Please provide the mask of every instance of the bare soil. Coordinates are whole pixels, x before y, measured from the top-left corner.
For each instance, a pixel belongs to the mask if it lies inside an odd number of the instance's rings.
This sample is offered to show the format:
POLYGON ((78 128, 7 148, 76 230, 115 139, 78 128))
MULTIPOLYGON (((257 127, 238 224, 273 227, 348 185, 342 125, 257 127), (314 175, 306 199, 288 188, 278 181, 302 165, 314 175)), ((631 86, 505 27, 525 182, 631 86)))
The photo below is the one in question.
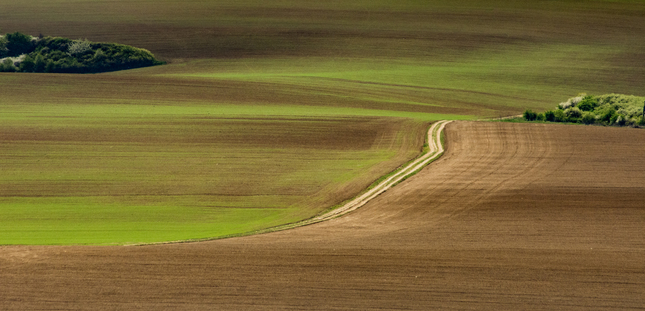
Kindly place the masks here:
POLYGON ((346 310, 383 309, 427 310, 431 308, 446 309, 570 310, 641 309, 645 306, 645 221, 645 178, 643 146, 645 131, 634 129, 532 124, 455 122, 447 126, 447 148, 444 156, 413 177, 345 217, 297 229, 261 235, 200 243, 135 247, 0 247, 0 310, 64 309, 68 310, 157 309, 234 309, 275 310, 304 309, 346 310))

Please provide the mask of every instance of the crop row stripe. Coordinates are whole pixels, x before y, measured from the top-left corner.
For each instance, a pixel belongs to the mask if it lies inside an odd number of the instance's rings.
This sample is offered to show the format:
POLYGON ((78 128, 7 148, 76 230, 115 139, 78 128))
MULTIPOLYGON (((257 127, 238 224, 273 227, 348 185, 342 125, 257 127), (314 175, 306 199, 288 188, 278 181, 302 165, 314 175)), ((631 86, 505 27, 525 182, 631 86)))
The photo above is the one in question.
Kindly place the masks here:
POLYGON ((342 216, 359 208, 367 203, 371 200, 389 189, 402 180, 403 180, 419 170, 429 163, 443 154, 444 150, 441 144, 441 133, 447 124, 453 121, 442 120, 433 124, 428 132, 428 143, 429 149, 427 153, 420 157, 392 176, 383 181, 373 188, 339 208, 330 211, 321 215, 294 223, 283 225, 254 232, 254 234, 265 233, 279 231, 317 223, 342 216))

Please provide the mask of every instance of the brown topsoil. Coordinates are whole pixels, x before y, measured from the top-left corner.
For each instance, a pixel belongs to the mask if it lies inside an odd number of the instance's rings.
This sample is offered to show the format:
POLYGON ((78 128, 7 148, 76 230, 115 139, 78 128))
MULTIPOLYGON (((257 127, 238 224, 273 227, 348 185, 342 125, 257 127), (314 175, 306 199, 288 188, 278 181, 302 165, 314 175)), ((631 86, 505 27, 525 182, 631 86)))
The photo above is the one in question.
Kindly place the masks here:
POLYGON ((207 242, 136 247, 22 246, 0 247, 0 310, 78 309, 96 310, 167 309, 290 310, 309 309, 341 310, 388 309, 470 309, 548 310, 645 309, 645 131, 636 129, 532 124, 456 122, 447 126, 447 150, 444 156, 411 178, 351 214, 327 222, 276 233, 207 242))

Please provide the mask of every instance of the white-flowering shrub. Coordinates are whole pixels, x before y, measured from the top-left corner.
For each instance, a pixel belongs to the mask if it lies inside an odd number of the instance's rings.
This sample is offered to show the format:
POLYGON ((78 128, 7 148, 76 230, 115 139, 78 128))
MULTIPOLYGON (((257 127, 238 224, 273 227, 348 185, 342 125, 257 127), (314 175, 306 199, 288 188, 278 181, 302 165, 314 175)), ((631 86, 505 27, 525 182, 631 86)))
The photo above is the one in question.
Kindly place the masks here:
POLYGON ((570 101, 565 101, 567 102, 563 102, 558 105, 559 108, 564 110, 565 109, 572 107, 570 106, 572 105, 570 101))
POLYGON ((561 109, 565 110, 569 108, 574 107, 584 99, 584 95, 579 96, 575 97, 569 99, 565 102, 560 103, 559 106, 561 109))
POLYGON ((74 55, 81 54, 90 50, 91 50, 91 46, 89 41, 85 40, 77 40, 75 41, 69 45, 68 50, 68 54, 70 55, 74 55))
POLYGON ((25 59, 26 55, 27 54, 24 54, 17 57, 8 57, 0 59, 0 62, 4 63, 8 61, 9 61, 15 65, 17 65, 25 59))

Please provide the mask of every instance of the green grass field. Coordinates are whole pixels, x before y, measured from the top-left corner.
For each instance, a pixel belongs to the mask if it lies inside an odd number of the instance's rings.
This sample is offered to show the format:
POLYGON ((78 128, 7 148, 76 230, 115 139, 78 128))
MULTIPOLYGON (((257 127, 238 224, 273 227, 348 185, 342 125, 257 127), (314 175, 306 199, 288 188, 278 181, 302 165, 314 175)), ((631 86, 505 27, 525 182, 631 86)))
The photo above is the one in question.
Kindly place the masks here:
POLYGON ((425 123, 398 118, 366 117, 306 117, 302 115, 260 116, 234 112, 228 115, 206 108, 151 107, 135 105, 89 104, 84 106, 47 104, 41 106, 31 105, 27 113, 15 108, 4 111, 1 125, 3 170, 0 180, 2 222, 0 244, 99 243, 138 243, 211 237, 242 233, 310 217, 369 184, 371 180, 395 168, 400 161, 414 157, 425 123))
POLYGON ((60 1, 30 0, 19 3, 0 3, 0 30, 128 44, 150 50, 169 65, 95 75, 0 74, 0 244, 130 244, 202 238, 239 234, 310 217, 356 194, 420 152, 428 123, 434 120, 490 118, 520 114, 526 109, 545 110, 578 93, 603 94, 608 93, 645 94, 645 4, 641 1, 453 1, 397 1, 319 2, 290 0, 271 3, 256 0, 234 1, 60 1))

